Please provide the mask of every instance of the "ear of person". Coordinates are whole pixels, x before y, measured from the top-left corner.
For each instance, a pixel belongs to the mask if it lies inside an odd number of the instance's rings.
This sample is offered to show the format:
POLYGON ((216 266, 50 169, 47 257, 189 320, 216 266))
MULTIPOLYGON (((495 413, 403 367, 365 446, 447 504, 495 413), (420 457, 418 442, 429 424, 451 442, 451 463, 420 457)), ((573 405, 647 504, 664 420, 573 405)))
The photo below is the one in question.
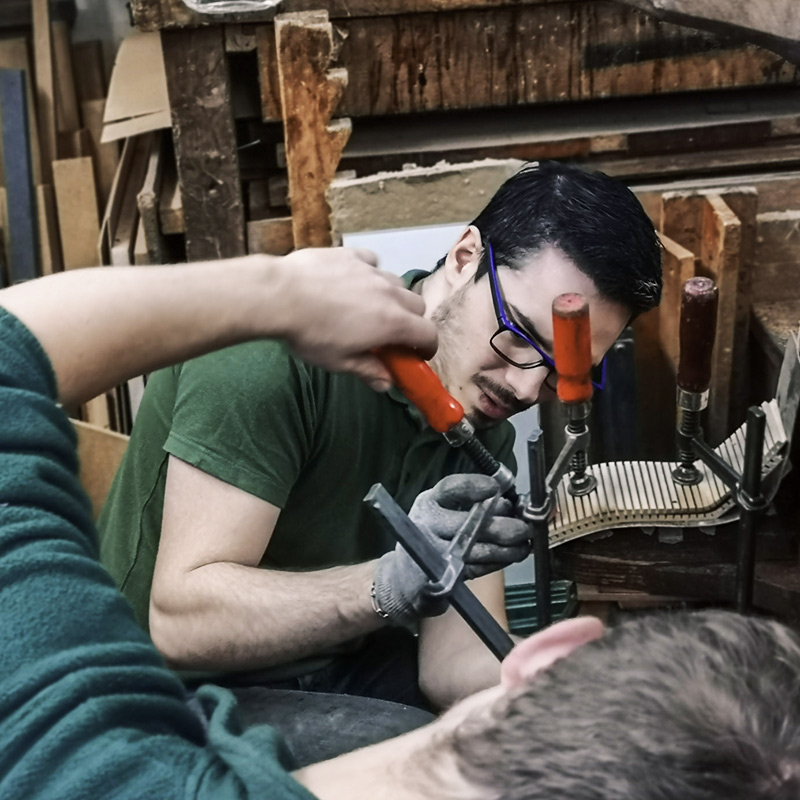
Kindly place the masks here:
POLYGON ((533 635, 517 644, 502 663, 501 670, 501 685, 507 689, 513 689, 532 679, 539 673, 547 669, 555 662, 570 655, 574 650, 591 641, 601 638, 605 631, 603 623, 597 618, 587 616, 561 621, 533 635))
POLYGON ((458 288, 472 280, 478 267, 483 246, 481 234, 477 227, 470 225, 462 233, 447 255, 445 263, 445 273, 449 281, 454 288, 458 288))

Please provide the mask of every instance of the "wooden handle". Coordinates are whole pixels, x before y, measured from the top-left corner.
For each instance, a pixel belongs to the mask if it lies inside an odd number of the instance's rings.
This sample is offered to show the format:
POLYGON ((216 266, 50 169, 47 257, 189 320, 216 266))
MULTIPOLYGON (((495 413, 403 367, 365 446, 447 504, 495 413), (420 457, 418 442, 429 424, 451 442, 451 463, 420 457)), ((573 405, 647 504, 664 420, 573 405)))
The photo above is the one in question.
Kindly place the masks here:
POLYGON ((464 418, 464 410, 460 403, 448 393, 431 367, 412 349, 400 346, 385 346, 375 351, 378 357, 386 367, 395 383, 407 399, 415 405, 424 416, 431 427, 439 433, 446 433, 464 418))
POLYGON ((587 402, 592 398, 591 370, 592 366, 591 333, 588 304, 581 294, 567 293, 557 296, 552 304, 553 324, 554 359, 558 376, 557 393, 560 401, 567 404, 587 402))
POLYGON ((677 381, 679 388, 688 392, 701 393, 706 391, 710 385, 712 356, 715 338, 718 301, 718 288, 710 278, 696 277, 685 282, 682 292, 679 338, 680 352, 677 381))

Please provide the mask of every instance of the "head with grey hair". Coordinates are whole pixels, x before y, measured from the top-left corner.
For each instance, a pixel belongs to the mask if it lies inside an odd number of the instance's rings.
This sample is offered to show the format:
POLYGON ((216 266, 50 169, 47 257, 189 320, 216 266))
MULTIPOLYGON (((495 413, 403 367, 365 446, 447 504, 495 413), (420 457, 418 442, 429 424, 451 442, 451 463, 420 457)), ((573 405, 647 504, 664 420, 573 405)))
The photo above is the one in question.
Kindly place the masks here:
POLYGON ((487 710, 468 715, 439 740, 441 751, 451 754, 468 785, 475 787, 479 796, 509 800, 567 798, 571 800, 763 800, 800 798, 800 639, 780 623, 718 611, 658 615, 626 621, 500 697, 487 710))

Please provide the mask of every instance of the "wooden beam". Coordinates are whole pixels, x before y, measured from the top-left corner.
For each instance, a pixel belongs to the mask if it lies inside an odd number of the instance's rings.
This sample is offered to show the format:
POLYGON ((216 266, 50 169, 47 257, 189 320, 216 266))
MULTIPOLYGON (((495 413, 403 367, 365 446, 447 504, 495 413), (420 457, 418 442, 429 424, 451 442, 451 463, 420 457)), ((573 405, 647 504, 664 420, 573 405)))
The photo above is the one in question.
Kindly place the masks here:
POLYGON ((36 187, 38 228, 39 234, 41 275, 46 275, 61 271, 63 267, 60 238, 58 230, 57 207, 54 188, 52 184, 41 184, 36 187))
POLYGON ((351 132, 351 120, 331 118, 347 82, 347 72, 342 69, 329 69, 334 56, 333 28, 325 11, 280 15, 275 22, 276 45, 282 106, 285 110, 284 132, 294 244, 296 248, 331 245, 330 213, 325 194, 336 172, 342 152, 351 132))
POLYGON ((49 0, 32 0, 34 56, 35 64, 37 108, 41 152, 42 156, 41 173, 43 183, 53 183, 52 162, 58 158, 53 65, 52 34, 49 6, 49 0))
MULTIPOLYGON (((349 71, 349 81, 340 105, 340 114, 352 117, 467 108, 483 108, 652 95, 752 86, 799 85, 797 69, 771 52, 750 46, 740 47, 706 33, 660 21, 616 2, 579 0, 547 5, 507 4, 501 8, 344 19, 335 24, 343 32, 339 63, 349 71)), ((274 50, 270 43, 272 25, 263 25, 258 32, 262 80, 262 104, 266 120, 281 119, 274 50)))
POLYGON ((53 21, 52 26, 53 49, 56 90, 57 131, 70 132, 81 128, 80 113, 76 92, 72 60, 69 29, 66 23, 62 21, 53 21))
POLYGON ((246 253, 244 216, 235 130, 231 104, 231 90, 222 29, 218 27, 165 32, 161 35, 170 101, 178 173, 181 191, 188 260, 204 260, 238 256, 246 253))
POLYGON ((0 69, 0 114, 3 122, 0 134, 2 142, 3 169, 8 197, 6 238, 9 261, 9 282, 14 283, 33 279, 39 276, 37 218, 29 135, 27 121, 26 73, 22 70, 0 69))

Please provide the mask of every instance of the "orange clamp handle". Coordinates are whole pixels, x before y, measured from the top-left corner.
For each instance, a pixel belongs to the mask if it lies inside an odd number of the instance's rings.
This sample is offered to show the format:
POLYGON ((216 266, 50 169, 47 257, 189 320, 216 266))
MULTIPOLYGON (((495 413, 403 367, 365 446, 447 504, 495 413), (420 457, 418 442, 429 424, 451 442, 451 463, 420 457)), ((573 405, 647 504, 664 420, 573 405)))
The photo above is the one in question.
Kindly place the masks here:
POLYGON ((464 410, 461 404, 447 392, 436 374, 427 363, 411 348, 400 346, 385 346, 374 351, 390 373, 394 382, 408 400, 415 405, 424 416, 431 427, 439 433, 445 433, 450 430, 464 418, 464 410))
POLYGON ((592 398, 591 370, 592 366, 591 333, 588 304, 582 295, 575 293, 564 293, 555 298, 552 305, 553 325, 554 359, 558 375, 557 392, 560 401, 569 404, 588 402, 592 398))

